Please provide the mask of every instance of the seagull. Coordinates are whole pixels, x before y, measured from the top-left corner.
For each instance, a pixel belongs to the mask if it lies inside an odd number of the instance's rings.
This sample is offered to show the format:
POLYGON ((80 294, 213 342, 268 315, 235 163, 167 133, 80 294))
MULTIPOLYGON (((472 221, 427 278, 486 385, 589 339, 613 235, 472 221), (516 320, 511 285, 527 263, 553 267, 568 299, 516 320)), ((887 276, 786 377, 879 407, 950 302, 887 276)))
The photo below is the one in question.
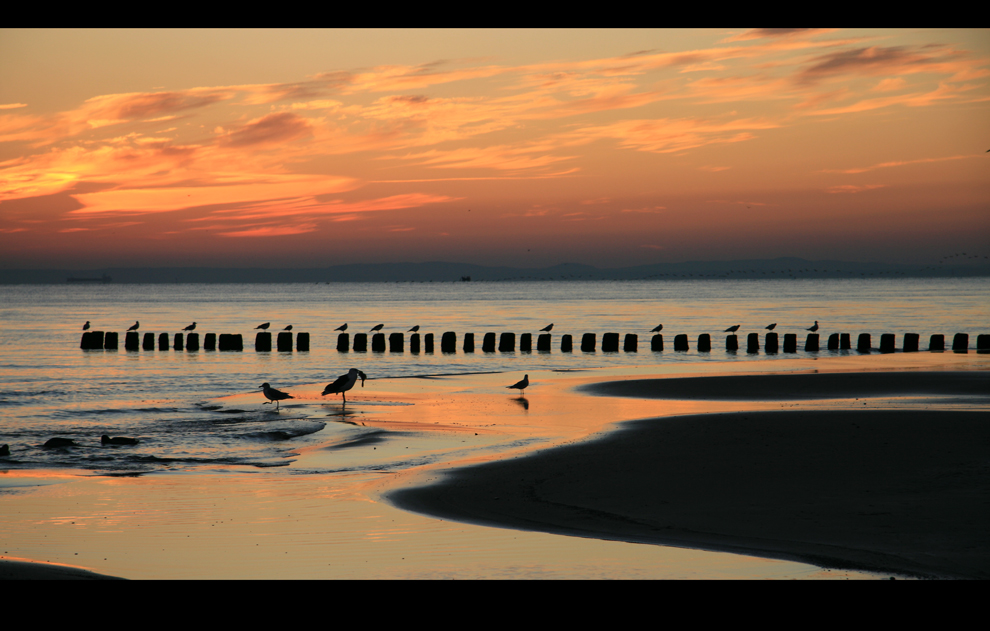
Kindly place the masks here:
POLYGON ((130 331, 134 331, 138 329, 139 327, 139 323, 137 320, 134 325, 133 325, 127 330, 130 331))
POLYGON ((348 373, 339 377, 332 383, 327 385, 322 392, 321 397, 330 394, 342 394, 344 403, 346 404, 346 391, 350 390, 355 384, 358 378, 361 378, 362 387, 364 387, 364 383, 367 378, 364 372, 357 369, 351 368, 348 373))
POLYGON ((375 332, 379 331, 383 328, 384 324, 378 324, 370 329, 371 332, 375 332))
POLYGON ((734 333, 739 330, 739 329, 741 325, 735 325, 726 329, 724 332, 729 332, 734 333))
POLYGON ((263 391, 264 396, 269 400, 267 403, 275 402, 278 410, 278 401, 286 399, 294 398, 293 396, 270 387, 270 384, 266 382, 259 386, 263 391))
POLYGON ((107 435, 102 435, 101 440, 101 444, 105 445, 109 444, 114 445, 134 445, 139 442, 137 439, 128 437, 114 437, 112 438, 107 435))
POLYGON ((270 327, 270 322, 266 322, 266 323, 260 325, 254 328, 257 330, 258 329, 266 330, 270 327))
POLYGON ((813 332, 817 332, 819 329, 819 325, 817 320, 816 320, 813 326, 806 329, 808 331, 813 332))
POLYGON ((653 333, 659 332, 663 329, 663 325, 661 324, 660 323, 657 327, 653 328, 650 332, 655 332, 653 333))
POLYGON ((764 328, 767 330, 773 331, 777 325, 777 323, 773 323, 764 328))
POLYGON ((286 331, 290 331, 294 328, 293 327, 292 325, 288 325, 282 330, 286 331))
POLYGON ((421 326, 417 325, 413 327, 407 332, 418 332, 421 326))
POLYGON ((555 324, 552 323, 541 329, 539 330, 542 332, 550 332, 555 324))
POLYGON ((334 330, 336 331, 346 331, 348 327, 348 324, 346 323, 334 330))
POLYGON ((193 322, 192 324, 188 326, 183 329, 185 331, 193 331, 196 327, 196 322, 193 322))
POLYGON ((510 386, 507 386, 507 389, 518 389, 524 392, 525 388, 529 386, 528 374, 524 376, 524 379, 510 386))
POLYGON ((82 329, 83 330, 85 331, 90 329, 90 321, 87 321, 84 325, 82 329))

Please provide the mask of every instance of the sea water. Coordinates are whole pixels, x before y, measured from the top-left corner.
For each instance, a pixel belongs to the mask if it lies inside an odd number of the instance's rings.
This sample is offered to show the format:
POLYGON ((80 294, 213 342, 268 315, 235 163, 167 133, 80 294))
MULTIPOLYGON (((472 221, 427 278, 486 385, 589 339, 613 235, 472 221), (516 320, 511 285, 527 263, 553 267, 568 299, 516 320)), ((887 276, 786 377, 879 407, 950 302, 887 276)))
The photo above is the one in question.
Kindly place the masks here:
MULTIPOLYGON (((973 350, 977 335, 990 332, 990 278, 951 279, 622 281, 290 284, 0 285, 0 444, 10 444, 11 456, 0 459, 0 466, 9 469, 69 468, 97 475, 139 475, 152 472, 281 467, 290 463, 299 448, 348 430, 323 410, 277 415, 259 395, 261 382, 289 392, 299 384, 328 383, 354 366, 373 379, 503 371, 509 384, 528 372, 691 362, 717 370, 718 363, 804 356, 805 331, 818 320, 822 357, 857 351, 824 351, 829 333, 851 333, 854 348, 859 333, 870 333, 876 348, 881 334, 909 332, 920 333, 923 352, 932 333, 944 334, 949 348, 953 333, 968 332, 973 350), (203 333, 241 333, 244 339, 243 352, 157 350, 157 333, 173 335, 195 321, 202 341, 203 333), (337 328, 346 322, 351 336, 383 323, 382 333, 405 333, 405 352, 337 352, 337 328), (269 321, 273 337, 288 325, 311 336, 309 352, 255 352, 256 326, 269 321), (797 354, 746 353, 746 334, 763 333, 774 322, 782 344, 785 332, 798 334, 797 354), (88 320, 94 330, 119 332, 119 350, 80 350, 81 326, 88 320), (124 332, 137 320, 141 331, 156 333, 156 351, 124 351, 124 332), (601 352, 601 338, 607 332, 630 333, 639 335, 638 352, 601 352), (482 337, 487 333, 516 332, 517 346, 514 352, 482 352, 482 337), (519 334, 532 333, 534 350, 540 329, 553 322, 551 351, 518 351, 519 334), (435 336, 435 353, 411 353, 407 330, 415 326, 435 336), (102 448, 100 435, 140 437, 137 447, 102 448), (217 397, 258 391, 257 405, 223 405, 217 397), (84 446, 71 449, 40 448, 53 436, 69 437, 84 446), (724 329, 739 324, 739 352, 725 351, 724 329), (442 354, 439 339, 447 330, 457 333, 457 352, 442 354), (651 329, 663 323, 664 351, 650 351, 651 329), (590 332, 598 335, 596 352, 580 351, 581 336, 590 332), (712 351, 699 353, 696 340, 703 332, 712 335, 712 351), (688 334, 689 351, 673 351, 673 335, 688 334), (463 353, 464 333, 475 333, 476 352, 463 353), (574 352, 560 352, 563 334, 573 335, 574 352)), ((374 455, 360 466, 375 470, 374 455)))

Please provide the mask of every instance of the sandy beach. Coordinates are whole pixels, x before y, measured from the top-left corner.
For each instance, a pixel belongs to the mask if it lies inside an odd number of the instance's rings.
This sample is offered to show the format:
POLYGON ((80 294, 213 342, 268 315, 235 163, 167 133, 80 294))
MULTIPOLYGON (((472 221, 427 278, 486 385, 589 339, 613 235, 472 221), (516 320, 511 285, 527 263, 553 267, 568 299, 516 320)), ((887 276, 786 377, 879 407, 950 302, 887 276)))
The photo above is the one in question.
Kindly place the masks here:
MULTIPOLYGON (((534 373, 525 396, 506 391, 507 374, 375 380, 350 395, 347 408, 319 396, 323 383, 292 388, 295 399, 283 406, 280 422, 317 413, 354 430, 347 440, 315 442, 284 468, 120 477, 92 476, 80 471, 4 472, 1 523, 5 537, 0 563, 4 578, 54 577, 61 566, 76 566, 100 575, 141 578, 883 578, 887 575, 979 579, 988 576, 988 395, 987 355, 901 355, 777 361, 700 367, 694 365, 534 373), (357 466, 372 453, 381 467, 372 473, 357 466), (59 564, 31 568, 25 560, 59 564)), ((218 399, 231 408, 263 410, 260 392, 218 399)))

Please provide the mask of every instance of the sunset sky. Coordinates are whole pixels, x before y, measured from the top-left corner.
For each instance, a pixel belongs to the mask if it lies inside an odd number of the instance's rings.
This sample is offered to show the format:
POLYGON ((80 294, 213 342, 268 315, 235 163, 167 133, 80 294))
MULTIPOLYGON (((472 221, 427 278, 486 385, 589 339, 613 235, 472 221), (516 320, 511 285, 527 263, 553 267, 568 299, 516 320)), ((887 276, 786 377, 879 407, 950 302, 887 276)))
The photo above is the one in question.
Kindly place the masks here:
POLYGON ((611 267, 662 262, 780 257, 921 263, 959 252, 990 253, 990 30, 781 30, 739 29, 697 30, 0 30, 0 268, 143 266, 316 267, 354 262, 444 261, 529 267, 569 262, 611 267))

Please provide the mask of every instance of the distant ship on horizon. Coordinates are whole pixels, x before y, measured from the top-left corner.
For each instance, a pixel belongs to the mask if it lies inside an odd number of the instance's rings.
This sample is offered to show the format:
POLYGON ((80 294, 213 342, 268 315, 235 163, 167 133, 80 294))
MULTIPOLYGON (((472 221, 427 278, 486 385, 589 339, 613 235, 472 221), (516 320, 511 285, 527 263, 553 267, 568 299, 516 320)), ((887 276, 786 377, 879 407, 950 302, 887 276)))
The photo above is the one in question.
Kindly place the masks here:
POLYGON ((69 277, 67 280, 68 283, 111 283, 112 279, 109 275, 104 274, 99 278, 91 278, 69 277))

